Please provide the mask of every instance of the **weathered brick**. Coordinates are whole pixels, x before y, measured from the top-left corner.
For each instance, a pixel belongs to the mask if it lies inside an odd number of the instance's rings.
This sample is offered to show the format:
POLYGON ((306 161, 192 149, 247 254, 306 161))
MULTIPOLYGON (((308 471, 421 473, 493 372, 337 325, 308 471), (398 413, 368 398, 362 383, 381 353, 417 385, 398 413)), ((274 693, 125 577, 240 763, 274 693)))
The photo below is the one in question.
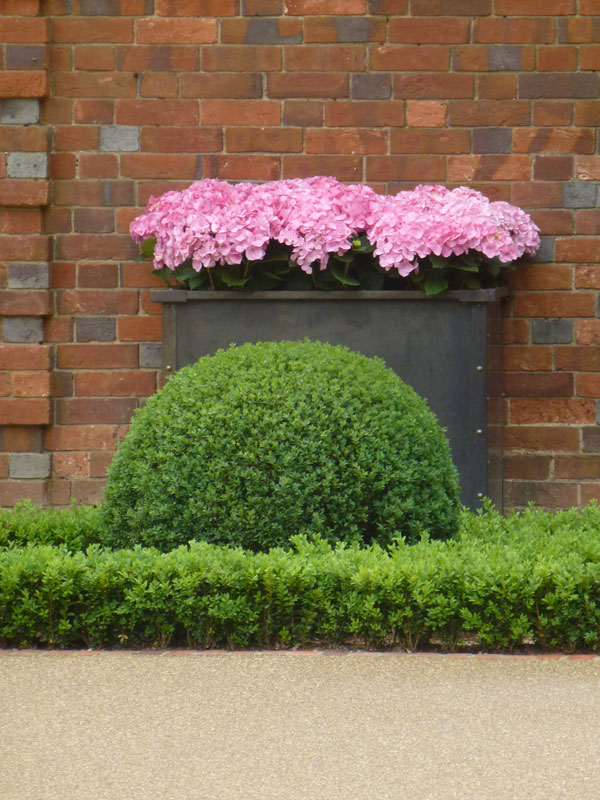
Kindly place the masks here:
POLYGON ((170 153, 205 153, 218 151, 222 150, 222 132, 220 128, 202 127, 164 127, 150 127, 141 129, 141 149, 145 152, 170 153))
POLYGON ((370 130, 337 129, 333 130, 320 130, 308 131, 306 135, 306 153, 333 153, 344 154, 349 153, 356 154, 377 153, 384 154, 387 149, 387 136, 384 131, 370 130))
POLYGON ((96 398, 92 399, 76 398, 59 398, 55 400, 56 416, 57 425, 78 425, 128 424, 137 405, 137 401, 132 398, 96 398))
POLYGON ((84 371, 75 375, 75 391, 78 396, 101 397, 148 397, 156 391, 156 372, 142 371, 138 370, 133 372, 117 371, 102 372, 84 371))
POLYGON ((389 180, 414 182, 441 181, 445 180, 446 174, 445 160, 443 156, 435 155, 396 155, 392 156, 371 156, 367 158, 366 175, 369 181, 389 180))
POLYGON ((8 274, 7 287, 10 289, 44 289, 49 288, 49 266, 48 262, 32 263, 14 262, 8 265, 8 274))
POLYGON ((598 76, 590 73, 555 73, 549 74, 523 74, 519 76, 519 98, 597 98, 599 89, 598 76))
POLYGON ((121 169, 122 175, 134 178, 170 178, 193 179, 197 175, 198 164, 196 156, 191 154, 177 154, 159 155, 138 153, 140 154, 126 154, 121 157, 121 169))
POLYGON ((227 155, 211 155, 202 157, 202 175, 206 178, 217 178, 225 180, 276 180, 279 176, 280 161, 278 156, 267 155, 251 156, 227 155))
POLYGON ((600 453, 600 428, 596 427, 584 427, 582 430, 582 446, 583 452, 600 453))
POLYGON ((484 100, 471 101, 467 100, 450 100, 449 105, 449 118, 452 126, 518 126, 530 124, 530 104, 525 101, 506 101, 484 100))
POLYGON ((293 15, 320 15, 326 12, 332 14, 362 14, 366 13, 366 0, 328 0, 324 4, 323 0, 286 0, 286 13, 293 15))
MULTIPOLYGON (((281 49, 268 46, 255 46, 251 48, 243 48, 233 45, 212 45, 202 49, 202 67, 204 72, 240 72, 253 71, 262 72, 277 71, 281 69, 282 59, 281 49)), ((298 54, 296 48, 286 48, 286 69, 297 69, 294 65, 298 60, 303 61, 305 57, 298 54), (287 64, 289 54, 291 66, 287 64)), ((319 56, 313 52, 312 57, 327 60, 327 56, 319 56)), ((318 67, 324 71, 326 67, 318 67)), ((297 49, 303 51, 302 47, 297 49)))
POLYGON ((128 151, 135 151, 139 150, 139 143, 140 131, 139 127, 135 126, 118 125, 114 126, 102 125, 99 131, 99 149, 102 151, 117 152, 128 151))
POLYGON ((7 174, 9 178, 46 178, 48 173, 48 158, 46 153, 17 152, 7 154, 7 174))
POLYGON ((513 130, 513 151, 519 153, 523 152, 564 153, 577 153, 582 154, 595 152, 595 144, 593 131, 586 130, 551 128, 522 128, 513 130))
POLYGON ((114 341, 116 337, 116 323, 114 318, 106 317, 79 317, 75 321, 76 342, 86 342, 97 341, 101 342, 114 341))
POLYGON ((199 50, 197 45, 176 44, 172 46, 159 44, 147 45, 136 44, 136 47, 124 46, 116 48, 116 66, 118 70, 144 73, 149 71, 156 72, 176 72, 197 71, 200 65, 199 56, 199 50))
POLYGON ((40 343, 44 340, 43 331, 42 319, 38 317, 4 317, 2 320, 2 334, 5 342, 22 343, 40 343))
POLYGON ((190 74, 182 75, 180 81, 181 97, 215 98, 219 99, 230 98, 261 98, 263 93, 262 76, 257 73, 242 74, 238 73, 222 73, 218 74, 190 74))
POLYGON ((459 44, 469 41, 469 19, 453 18, 445 18, 442 25, 438 20, 411 18, 392 18, 389 22, 389 42, 398 42, 410 44, 429 44, 433 43, 444 44, 459 44))
POLYGON ((534 44, 551 43, 555 41, 555 20, 551 17, 526 19, 512 18, 481 18, 473 20, 473 28, 472 41, 492 44, 504 43, 509 44, 534 44))
POLYGON ((506 450, 519 450, 543 452, 574 452, 579 451, 579 430, 572 428, 550 426, 544 427, 517 425, 507 425, 505 429, 504 443, 506 450))
POLYGON ((595 405, 594 400, 581 398, 545 398, 541 399, 527 398, 515 398, 510 401, 510 419, 512 424, 540 424, 544 423, 567 424, 592 424, 595 420, 595 405))
MULTIPOLYGON (((574 167, 573 156, 537 156, 534 161, 534 170, 533 177, 537 180, 549 180, 568 181, 573 177, 574 167)), ((556 233, 561 231, 552 231, 556 233)))
POLYGON ((559 397, 572 396, 574 384, 572 373, 560 372, 538 373, 514 373, 510 372, 504 374, 504 391, 507 397, 559 397))
POLYGON ((577 485, 568 483, 533 481, 506 481, 505 500, 509 507, 518 508, 523 508, 533 503, 542 508, 566 508, 577 505, 577 485))
POLYGON ((595 298, 591 293, 569 291, 571 292, 521 292, 514 298, 514 312, 516 316, 531 317, 589 317, 594 315, 595 298))
POLYGON ((523 68, 522 61, 522 48, 517 45, 491 45, 487 47, 487 58, 490 71, 519 71, 523 68))
POLYGON ((376 18, 358 17, 332 17, 307 17, 304 22, 304 41, 309 43, 314 42, 330 43, 337 42, 341 43, 382 42, 386 40, 386 29, 385 20, 376 18))
POLYGON ((448 160, 448 179, 456 182, 490 180, 527 180, 530 176, 530 160, 528 156, 510 155, 485 155, 466 155, 450 156, 448 160))
POLYGON ((538 455, 521 455, 516 454, 505 457, 505 478, 509 479, 530 480, 544 480, 549 478, 550 473, 551 457, 538 455))
POLYGON ((346 46, 307 45, 289 46, 284 48, 284 58, 286 71, 312 72, 310 71, 323 72, 332 71, 360 72, 365 70, 366 64, 366 52, 363 46, 350 45, 346 46))
POLYGON ((406 122, 411 127, 444 127, 446 122, 448 103, 441 101, 432 101, 408 100, 406 103, 406 122))
POLYGON ((556 239, 556 261, 561 262, 592 263, 597 259, 600 243, 600 238, 576 237, 564 238, 560 237, 556 239))
POLYGON ((136 36, 136 41, 141 43, 162 44, 174 44, 178 43, 201 44, 217 41, 217 19, 164 19, 150 18, 141 20, 136 20, 135 24, 136 36))
POLYGON ((563 184, 563 201, 566 208, 587 208, 596 206, 596 202, 597 186, 595 182, 585 181, 571 181, 563 184))
POLYGON ((488 74, 476 76, 476 88, 477 96, 481 101, 488 100, 496 100, 500 99, 511 100, 516 96, 516 76, 507 74, 488 74))
POLYGON ((535 344, 567 344, 573 341, 573 323, 571 319, 554 318, 549 319, 535 319, 532 323, 532 342, 535 344))
POLYGON ((497 15, 514 16, 548 16, 572 14, 576 13, 576 5, 575 0, 548 0, 541 6, 538 0, 496 0, 495 5, 495 12, 497 15))
POLYGON ((473 97, 473 76, 460 74, 426 73, 424 74, 407 74, 394 76, 394 98, 413 98, 417 99, 436 98, 466 98, 473 97))
POLYGON ((469 132, 462 130, 436 129, 394 129, 390 131, 390 153, 420 153, 424 154, 467 153, 471 150, 469 132))
POLYGON ((40 114, 40 101, 36 99, 14 98, 9 99, 2 99, 0 109, 0 123, 4 124, 21 125, 33 124, 39 122, 40 114))
MULTIPOLYGON (((242 0, 242 12, 244 16, 268 16, 272 15, 276 16, 283 13, 283 0, 242 0)), ((237 14, 237 0, 234 0, 235 6, 233 15, 237 14)))
POLYGON ((391 93, 391 80, 390 75, 384 74, 357 74, 352 76, 351 83, 351 93, 353 98, 358 99, 386 99, 390 97, 391 93))
POLYGON ((36 398, 0 398, 0 425, 48 425, 50 417, 50 407, 48 399, 36 398))
POLYGON ((277 45, 288 44, 300 44, 302 40, 302 24, 300 20, 290 19, 262 18, 256 17, 248 19, 230 19, 221 21, 221 43, 226 44, 277 45))
POLYGON ((217 125, 230 125, 234 126, 255 125, 274 126, 279 125, 281 112, 280 103, 273 100, 233 100, 229 101, 217 100, 202 100, 201 105, 202 124, 217 125))
MULTIPOLYGON (((327 126, 336 127, 385 127, 389 126, 394 129, 403 125, 405 120, 404 102, 385 101, 387 102, 365 101, 359 102, 337 101, 325 104, 325 122, 327 126)), ((438 113, 440 104, 433 103, 438 113)), ((314 122, 306 123, 314 126, 314 122)))
POLYGON ((576 16, 572 16, 567 18, 558 20, 557 25, 558 41, 562 43, 577 43, 597 42, 600 38, 600 16, 580 17, 576 16))
POLYGON ((370 49, 369 62, 370 70, 399 71, 415 71, 419 72, 428 71, 445 71, 449 69, 450 61, 450 47, 442 45, 403 45, 399 44, 389 45, 375 45, 370 49))
POLYGON ((165 120, 172 121, 177 120, 178 124, 184 126, 198 124, 198 104, 196 100, 164 100, 142 99, 124 99, 116 101, 115 122, 119 125, 163 125, 165 120))
POLYGON ((271 152, 275 153, 292 152, 302 152, 303 146, 303 131, 299 128, 272 128, 257 127, 253 128, 234 128, 226 130, 225 137, 225 149, 229 152, 271 152))
POLYGON ((328 98, 349 97, 348 75, 341 73, 280 73, 272 73, 267 76, 267 95, 272 98, 305 97, 328 98))
POLYGON ((32 45, 23 44, 19 45, 7 45, 5 53, 5 63, 7 69, 26 69, 33 70, 43 68, 46 64, 46 47, 42 45, 32 45))
POLYGON ((49 453, 11 453, 10 458, 9 474, 11 478, 22 479, 46 478, 50 476, 51 463, 51 457, 49 453))
POLYGON ((334 155, 283 155, 282 160, 282 178, 297 178, 328 174, 341 181, 358 182, 362 176, 362 157, 346 155, 342 156, 334 155))
POLYGON ((39 98, 43 97, 47 94, 48 86, 48 77, 45 72, 21 71, 8 71, 0 74, 0 98, 39 98))
POLYGON ((511 153, 511 130, 508 128, 497 128, 489 127, 487 128, 477 128, 473 130, 473 153, 479 154, 488 153, 511 153))
MULTIPOLYGON (((323 125, 324 107, 324 103, 316 101, 308 102, 305 100, 292 100, 284 101, 283 110, 283 124, 288 125, 304 127, 319 127, 323 125)), ((354 106, 356 104, 346 104, 354 106)), ((368 124, 377 124, 373 122, 368 124)))

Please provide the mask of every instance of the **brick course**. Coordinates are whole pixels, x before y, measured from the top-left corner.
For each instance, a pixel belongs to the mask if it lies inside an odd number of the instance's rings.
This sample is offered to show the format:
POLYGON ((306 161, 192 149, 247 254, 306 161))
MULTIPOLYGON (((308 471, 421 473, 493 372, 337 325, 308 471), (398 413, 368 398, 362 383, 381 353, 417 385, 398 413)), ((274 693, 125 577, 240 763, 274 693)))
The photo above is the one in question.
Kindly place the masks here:
POLYGON ((0 208, 0 445, 0 504, 10 505, 27 495, 37 502, 67 505, 72 498, 91 503, 100 499, 106 468, 132 414, 160 384, 160 309, 149 300, 149 288, 162 285, 146 264, 138 264, 127 227, 150 197, 206 177, 255 181, 325 174, 392 192, 420 183, 471 184, 494 198, 519 204, 532 214, 545 237, 539 257, 509 277, 514 290, 504 323, 506 503, 520 507, 532 501, 554 509, 598 496, 600 433, 600 306, 600 159, 598 155, 600 16, 594 0, 350 0, 77 0, 10 2, 0 12, 0 208))

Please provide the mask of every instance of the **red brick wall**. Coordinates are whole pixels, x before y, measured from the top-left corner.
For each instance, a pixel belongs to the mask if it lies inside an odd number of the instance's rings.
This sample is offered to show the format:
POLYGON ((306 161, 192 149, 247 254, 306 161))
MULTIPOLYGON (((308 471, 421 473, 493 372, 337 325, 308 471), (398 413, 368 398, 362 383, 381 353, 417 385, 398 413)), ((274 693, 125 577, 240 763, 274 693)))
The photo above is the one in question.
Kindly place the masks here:
POLYGON ((127 225, 152 196, 202 177, 260 180, 327 174, 390 192, 422 182, 474 185, 493 198, 514 202, 532 213, 545 237, 537 262, 519 269, 505 327, 506 413, 506 501, 517 508, 532 500, 549 507, 573 506, 600 495, 600 324, 596 291, 600 288, 597 130, 599 121, 600 9, 595 0, 162 0, 4 0, 0 18, 0 119, 0 310, 2 317, 0 352, 0 505, 28 496, 45 503, 100 500, 105 470, 135 408, 157 388, 161 310, 149 301, 149 288, 159 285, 147 265, 137 264, 127 225))

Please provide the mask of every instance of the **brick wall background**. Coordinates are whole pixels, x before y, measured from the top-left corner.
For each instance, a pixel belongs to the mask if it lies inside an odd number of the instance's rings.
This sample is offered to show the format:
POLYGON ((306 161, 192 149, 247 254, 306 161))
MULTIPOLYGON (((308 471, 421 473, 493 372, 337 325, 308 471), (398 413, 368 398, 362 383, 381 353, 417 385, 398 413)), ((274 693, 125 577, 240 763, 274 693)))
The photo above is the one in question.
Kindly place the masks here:
POLYGON ((598 316, 600 213, 598 209, 600 18, 597 0, 47 0, 3 0, 0 15, 0 312, 2 316, 0 351, 0 505, 9 506, 26 496, 43 503, 95 502, 101 498, 104 472, 135 408, 157 388, 160 363, 160 308, 149 301, 149 288, 160 285, 147 264, 138 264, 127 227, 150 197, 202 177, 255 181, 325 174, 391 193, 420 183, 471 184, 494 199, 504 199, 528 209, 543 231, 543 246, 536 262, 518 270, 505 326, 506 414, 506 503, 520 508, 531 500, 549 508, 575 505, 600 496, 600 320, 598 316))

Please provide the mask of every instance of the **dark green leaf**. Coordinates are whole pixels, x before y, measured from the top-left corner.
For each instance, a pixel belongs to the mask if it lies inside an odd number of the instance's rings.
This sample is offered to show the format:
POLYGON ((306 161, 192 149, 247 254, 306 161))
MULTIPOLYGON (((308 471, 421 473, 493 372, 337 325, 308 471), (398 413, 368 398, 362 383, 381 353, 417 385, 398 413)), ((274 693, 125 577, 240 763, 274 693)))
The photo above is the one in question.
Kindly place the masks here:
POLYGON ((344 285, 351 286, 360 286, 360 282, 351 276, 344 273, 336 264, 332 264, 330 268, 331 273, 335 279, 344 285))
POLYGON ((444 269, 448 264, 448 259, 441 256, 437 256, 433 254, 429 254, 429 260, 431 264, 434 269, 444 269))
POLYGON ((156 238, 150 238, 145 240, 141 244, 141 253, 143 258, 153 258, 154 252, 156 242, 156 238))
POLYGON ((444 275, 434 275, 430 274, 426 276, 423 282, 423 287, 427 295, 433 295, 438 294, 444 291, 448 288, 448 278, 444 275))

